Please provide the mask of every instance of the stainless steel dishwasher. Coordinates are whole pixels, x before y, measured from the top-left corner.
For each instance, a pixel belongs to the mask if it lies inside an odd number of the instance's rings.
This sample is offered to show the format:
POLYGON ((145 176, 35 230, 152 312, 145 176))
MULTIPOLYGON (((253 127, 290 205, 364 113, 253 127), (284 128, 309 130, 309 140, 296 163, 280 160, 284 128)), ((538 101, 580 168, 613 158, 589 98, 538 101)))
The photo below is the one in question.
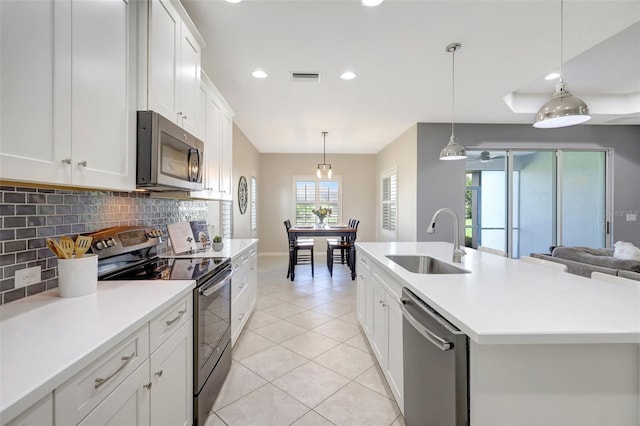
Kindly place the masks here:
POLYGON ((403 330, 404 394, 404 416, 406 425, 437 426, 469 426, 468 351, 468 337, 445 319, 408 289, 404 287, 402 292, 403 330))

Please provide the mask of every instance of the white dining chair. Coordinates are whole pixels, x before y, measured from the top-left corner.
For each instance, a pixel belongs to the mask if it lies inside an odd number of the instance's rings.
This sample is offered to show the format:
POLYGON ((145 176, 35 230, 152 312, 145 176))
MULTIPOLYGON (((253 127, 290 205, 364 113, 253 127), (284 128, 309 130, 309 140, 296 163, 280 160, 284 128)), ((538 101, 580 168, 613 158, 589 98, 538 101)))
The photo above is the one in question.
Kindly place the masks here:
POLYGON ((591 273, 591 278, 601 281, 612 283, 633 283, 638 284, 638 282, 634 280, 609 274, 602 273, 595 271, 591 273))
POLYGON ((529 256, 521 256, 519 260, 532 264, 534 264, 566 272, 568 269, 567 265, 542 259, 529 256))
POLYGON ((489 253, 504 257, 507 257, 507 253, 504 251, 497 249, 489 247, 483 246, 478 246, 477 250, 483 252, 489 253))

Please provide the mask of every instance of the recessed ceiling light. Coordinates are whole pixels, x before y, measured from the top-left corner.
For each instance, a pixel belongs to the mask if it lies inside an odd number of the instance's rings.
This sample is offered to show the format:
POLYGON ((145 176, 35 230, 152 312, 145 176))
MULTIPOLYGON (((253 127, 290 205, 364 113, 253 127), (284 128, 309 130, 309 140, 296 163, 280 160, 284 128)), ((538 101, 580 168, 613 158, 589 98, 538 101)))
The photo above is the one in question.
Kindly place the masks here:
POLYGON ((379 5, 385 0, 361 0, 361 2, 363 6, 374 7, 379 5))
POLYGON ((267 77, 268 75, 265 71, 261 70, 256 70, 252 72, 252 76, 255 78, 259 79, 263 79, 267 77))
POLYGON ((226 2, 231 3, 238 3, 242 1, 243 0, 225 0, 226 2))
POLYGON ((356 76, 355 72, 347 71, 340 75, 340 78, 344 80, 351 80, 355 78, 356 76))
POLYGON ((554 80, 560 77, 560 74, 557 72, 552 72, 545 76, 545 80, 554 80))

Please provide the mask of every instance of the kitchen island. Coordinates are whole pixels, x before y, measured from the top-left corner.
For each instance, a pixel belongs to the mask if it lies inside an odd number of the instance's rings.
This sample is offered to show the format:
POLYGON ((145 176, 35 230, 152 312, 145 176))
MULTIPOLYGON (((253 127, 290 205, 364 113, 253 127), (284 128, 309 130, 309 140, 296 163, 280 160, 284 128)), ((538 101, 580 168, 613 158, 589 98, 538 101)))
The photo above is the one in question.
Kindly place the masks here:
MULTIPOLYGON (((390 255, 427 255, 449 263, 452 259, 452 244, 441 242, 390 242, 386 243, 357 243, 359 253, 358 274, 384 290, 382 306, 389 305, 387 331, 398 326, 399 289, 406 287, 469 337, 469 374, 470 420, 472 425, 562 424, 635 425, 639 424, 640 308, 640 287, 635 283, 607 283, 469 249, 458 266, 470 272, 461 274, 419 274, 410 272, 385 256, 390 255)), ((395 380, 399 393, 403 388, 397 384, 400 375, 394 374, 393 357, 398 358, 395 347, 403 343, 390 334, 387 348, 378 352, 387 355, 389 377, 395 380)), ((365 330, 376 325, 360 314, 368 300, 361 300, 359 287, 359 318, 365 330)), ((375 288, 374 296, 382 292, 375 288)))

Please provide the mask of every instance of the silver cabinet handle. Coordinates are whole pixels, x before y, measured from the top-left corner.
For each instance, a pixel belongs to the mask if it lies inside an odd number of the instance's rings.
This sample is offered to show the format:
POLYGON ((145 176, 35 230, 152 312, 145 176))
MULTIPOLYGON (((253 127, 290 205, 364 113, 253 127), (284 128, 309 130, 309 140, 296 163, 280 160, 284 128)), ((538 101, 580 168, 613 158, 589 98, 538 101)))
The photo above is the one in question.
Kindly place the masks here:
POLYGON ((244 318, 245 314, 244 312, 239 316, 239 320, 242 320, 244 318))
POLYGON ((380 305, 382 305, 382 307, 386 307, 387 305, 383 300, 379 300, 380 305))
POLYGON ((87 167, 87 162, 88 161, 84 160, 77 163, 80 166, 87 167))
POLYGON ((153 374, 156 375, 157 377, 161 377, 163 374, 163 370, 158 370, 160 371, 157 371, 153 374))
POLYGON ((71 164, 72 162, 70 158, 66 158, 61 160, 63 164, 71 164))
POLYGON ((185 310, 182 310, 178 312, 178 316, 171 320, 167 321, 166 322, 166 326, 170 326, 182 317, 186 312, 185 310))
POLYGON ((127 366, 128 363, 133 359, 134 359, 135 353, 133 353, 129 356, 125 356, 120 359, 125 362, 116 370, 108 376, 105 378, 96 378, 94 381, 94 389, 97 389, 105 384, 127 366))
POLYGON ((435 334, 430 330, 422 325, 418 320, 413 317, 405 307, 403 303, 400 306, 404 317, 420 334, 432 343, 442 351, 446 351, 452 349, 452 344, 443 339, 435 334))
POLYGON ((148 383, 142 386, 148 390, 152 387, 152 382, 150 382, 148 383))

